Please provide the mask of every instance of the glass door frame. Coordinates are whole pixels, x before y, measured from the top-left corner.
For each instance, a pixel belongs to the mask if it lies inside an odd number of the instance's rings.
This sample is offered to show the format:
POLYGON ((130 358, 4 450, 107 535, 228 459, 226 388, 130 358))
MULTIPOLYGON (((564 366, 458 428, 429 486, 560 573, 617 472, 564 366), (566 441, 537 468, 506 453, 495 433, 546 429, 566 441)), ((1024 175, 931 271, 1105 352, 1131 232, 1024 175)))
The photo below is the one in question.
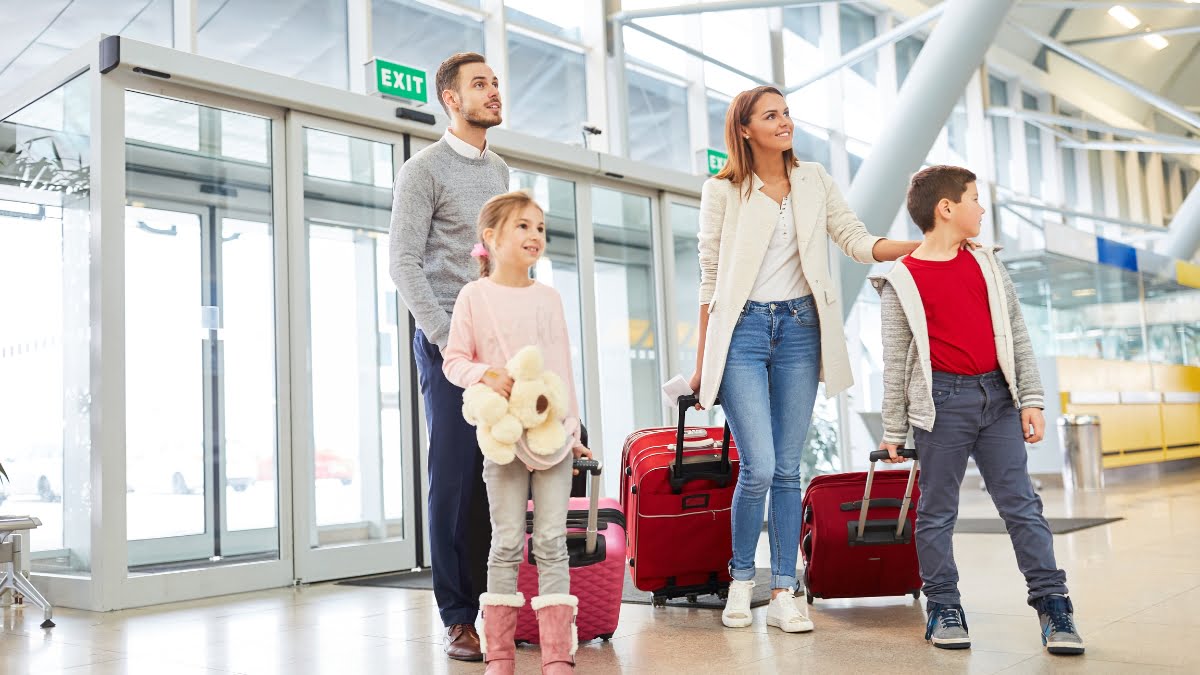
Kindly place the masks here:
MULTIPOLYGON (((408 340, 397 345, 397 364, 400 377, 400 422, 403 441, 401 475, 404 487, 402 537, 320 546, 312 538, 318 530, 314 473, 313 420, 311 367, 309 238, 304 204, 305 129, 313 129, 391 145, 393 173, 404 163, 410 144, 408 135, 291 110, 285 116, 287 158, 289 261, 291 360, 288 367, 293 372, 291 395, 292 482, 295 534, 292 551, 296 580, 306 583, 417 568, 424 518, 418 495, 424 496, 421 481, 413 480, 423 463, 416 458, 425 446, 417 428, 423 423, 414 406, 419 396, 408 340)), ((410 337, 414 328, 410 312, 400 310, 400 336, 410 337)))
MULTIPOLYGON (((656 244, 656 259, 660 265, 659 284, 662 288, 659 299, 661 310, 658 314, 662 338, 660 342, 665 348, 665 353, 659 356, 665 372, 664 381, 678 373, 689 378, 695 365, 683 363, 680 357, 681 349, 677 328, 681 317, 677 315, 674 298, 678 291, 674 282, 676 275, 674 249, 674 235, 670 214, 671 205, 675 204, 700 210, 700 199, 669 192, 661 192, 658 204, 658 228, 656 244)), ((677 422, 676 411, 666 406, 664 401, 664 424, 673 425, 677 422)))
POLYGON ((99 412, 92 421, 92 468, 93 496, 90 538, 91 578, 47 578, 46 588, 56 595, 61 592, 70 606, 87 606, 103 610, 214 596, 286 585, 293 581, 291 495, 289 382, 288 241, 284 139, 284 110, 278 107, 203 90, 119 68, 101 75, 95 62, 91 65, 93 126, 91 223, 92 271, 91 313, 93 326, 92 391, 99 412), (125 289, 126 129, 127 90, 258 116, 269 120, 270 140, 275 347, 276 447, 279 475, 276 499, 279 552, 277 559, 214 566, 161 573, 129 573, 128 566, 126 475, 125 289))

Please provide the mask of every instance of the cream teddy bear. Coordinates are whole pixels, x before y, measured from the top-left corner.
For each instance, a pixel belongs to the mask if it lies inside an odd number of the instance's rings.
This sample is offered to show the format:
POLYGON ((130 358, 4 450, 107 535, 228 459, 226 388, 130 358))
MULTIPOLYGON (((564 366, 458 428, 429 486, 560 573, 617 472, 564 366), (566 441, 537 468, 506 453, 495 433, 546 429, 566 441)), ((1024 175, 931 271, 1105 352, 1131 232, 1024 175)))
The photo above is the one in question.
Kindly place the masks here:
POLYGON ((567 413, 567 391, 563 380, 556 374, 545 369, 541 351, 535 346, 529 346, 520 350, 505 366, 514 381, 508 400, 482 382, 472 385, 464 391, 463 415, 467 422, 477 427, 477 440, 483 455, 497 464, 507 464, 514 460, 516 445, 523 433, 529 451, 537 455, 549 455, 561 449, 568 439, 562 422, 567 413))

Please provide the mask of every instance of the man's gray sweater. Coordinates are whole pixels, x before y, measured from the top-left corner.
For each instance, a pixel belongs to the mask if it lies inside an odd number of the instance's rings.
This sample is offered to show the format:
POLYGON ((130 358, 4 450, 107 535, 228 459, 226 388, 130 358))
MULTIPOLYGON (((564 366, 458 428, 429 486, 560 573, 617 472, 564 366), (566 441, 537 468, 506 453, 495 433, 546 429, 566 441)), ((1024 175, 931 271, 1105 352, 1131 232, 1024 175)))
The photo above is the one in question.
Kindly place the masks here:
POLYGON ((505 161, 488 149, 480 159, 464 158, 442 139, 419 152, 403 164, 394 183, 390 230, 390 274, 404 303, 429 341, 444 349, 448 339, 451 313, 462 286, 478 277, 478 265, 469 253, 478 240, 477 222, 480 211, 488 199, 508 191, 509 171, 505 161))

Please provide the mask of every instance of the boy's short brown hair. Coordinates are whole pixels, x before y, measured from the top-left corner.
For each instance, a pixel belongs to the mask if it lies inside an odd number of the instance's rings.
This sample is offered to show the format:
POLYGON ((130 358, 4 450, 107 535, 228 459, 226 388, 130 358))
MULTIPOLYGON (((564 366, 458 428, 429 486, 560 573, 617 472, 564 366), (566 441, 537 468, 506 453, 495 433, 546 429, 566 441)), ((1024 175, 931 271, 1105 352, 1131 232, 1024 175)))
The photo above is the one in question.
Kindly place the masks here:
POLYGON ((966 168, 946 165, 938 165, 924 168, 912 177, 907 197, 907 208, 910 216, 923 233, 927 233, 933 229, 935 224, 935 210, 941 199, 948 199, 956 203, 960 202, 968 184, 976 181, 976 175, 966 168))
POLYGON ((440 64, 435 76, 436 95, 448 117, 450 114, 449 109, 442 97, 442 93, 446 90, 457 90, 459 70, 464 65, 472 63, 486 63, 485 56, 472 52, 460 52, 449 57, 440 64))

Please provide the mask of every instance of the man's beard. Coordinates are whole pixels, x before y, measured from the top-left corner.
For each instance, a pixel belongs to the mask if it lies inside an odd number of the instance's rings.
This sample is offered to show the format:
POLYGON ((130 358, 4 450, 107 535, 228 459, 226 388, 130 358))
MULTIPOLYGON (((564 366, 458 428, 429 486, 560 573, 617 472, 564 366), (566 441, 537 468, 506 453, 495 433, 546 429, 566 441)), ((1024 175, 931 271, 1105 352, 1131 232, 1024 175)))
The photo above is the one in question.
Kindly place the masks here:
MULTIPOLYGON (((499 125, 502 119, 499 115, 495 118, 479 114, 474 110, 463 110, 461 113, 462 118, 470 125, 477 128, 487 129, 499 125)), ((487 108, 480 108, 486 112, 487 108)))

